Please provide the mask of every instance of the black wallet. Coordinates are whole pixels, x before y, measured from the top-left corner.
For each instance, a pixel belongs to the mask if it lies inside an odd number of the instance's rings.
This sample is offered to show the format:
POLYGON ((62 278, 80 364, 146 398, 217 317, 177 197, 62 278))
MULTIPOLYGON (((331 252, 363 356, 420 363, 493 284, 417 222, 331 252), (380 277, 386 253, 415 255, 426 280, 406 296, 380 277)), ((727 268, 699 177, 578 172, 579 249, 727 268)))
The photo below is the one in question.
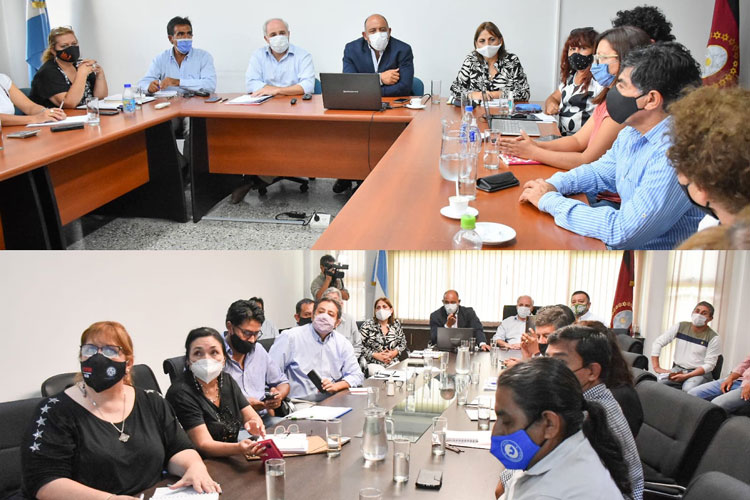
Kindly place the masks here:
POLYGON ((512 172, 505 172, 478 179, 477 182, 477 189, 487 192, 494 192, 511 187, 518 186, 520 183, 516 177, 514 176, 512 172))

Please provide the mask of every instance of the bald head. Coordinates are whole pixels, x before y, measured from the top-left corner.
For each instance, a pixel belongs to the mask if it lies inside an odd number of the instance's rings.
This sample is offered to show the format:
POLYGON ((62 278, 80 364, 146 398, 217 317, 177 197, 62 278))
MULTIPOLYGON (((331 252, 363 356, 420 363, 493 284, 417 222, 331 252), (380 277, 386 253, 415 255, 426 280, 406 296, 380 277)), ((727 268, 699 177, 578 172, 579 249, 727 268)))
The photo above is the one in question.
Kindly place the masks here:
POLYGON ((459 299, 458 292, 454 290, 449 290, 444 293, 443 300, 444 303, 458 303, 459 299))
POLYGON ((375 31, 387 31, 389 27, 387 21, 385 17, 379 14, 373 14, 365 19, 364 28, 365 32, 370 32, 371 28, 375 31))

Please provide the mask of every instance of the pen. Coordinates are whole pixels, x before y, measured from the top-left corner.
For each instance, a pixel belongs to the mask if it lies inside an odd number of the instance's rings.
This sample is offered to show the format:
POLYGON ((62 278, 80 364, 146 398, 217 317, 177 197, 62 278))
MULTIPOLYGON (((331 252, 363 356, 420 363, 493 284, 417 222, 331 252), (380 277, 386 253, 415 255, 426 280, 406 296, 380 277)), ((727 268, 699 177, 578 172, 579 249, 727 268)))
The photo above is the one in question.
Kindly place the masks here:
POLYGON ((58 109, 62 109, 64 104, 64 98, 60 105, 58 109))
POLYGON ((140 500, 144 500, 144 495, 143 492, 140 496, 140 500))

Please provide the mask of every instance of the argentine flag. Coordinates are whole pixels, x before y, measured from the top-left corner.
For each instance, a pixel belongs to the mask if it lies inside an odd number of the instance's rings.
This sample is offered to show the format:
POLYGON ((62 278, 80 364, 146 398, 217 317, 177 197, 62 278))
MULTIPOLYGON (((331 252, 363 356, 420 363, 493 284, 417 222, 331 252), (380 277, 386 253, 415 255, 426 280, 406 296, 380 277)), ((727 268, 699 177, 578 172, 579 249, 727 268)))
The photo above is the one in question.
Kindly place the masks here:
POLYGON ((371 285, 375 287, 375 300, 381 297, 388 297, 388 281, 387 258, 386 250, 379 250, 374 263, 371 280, 371 285))
POLYGON ((37 1, 27 0, 26 7, 26 43, 26 61, 29 66, 29 85, 42 64, 41 57, 48 44, 48 38, 50 31, 50 26, 45 1, 37 1))

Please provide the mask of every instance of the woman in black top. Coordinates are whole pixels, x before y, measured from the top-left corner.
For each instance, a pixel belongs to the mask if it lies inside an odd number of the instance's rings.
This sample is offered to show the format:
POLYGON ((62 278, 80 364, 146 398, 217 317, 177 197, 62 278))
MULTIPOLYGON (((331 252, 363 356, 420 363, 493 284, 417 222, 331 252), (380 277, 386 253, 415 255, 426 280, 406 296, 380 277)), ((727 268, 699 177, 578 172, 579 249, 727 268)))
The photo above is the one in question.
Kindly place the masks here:
POLYGON ((133 350, 131 338, 121 324, 113 322, 99 322, 90 326, 81 337, 80 360, 83 381, 42 402, 28 431, 22 446, 23 493, 30 498, 49 499, 78 499, 107 500, 130 498, 159 481, 165 468, 171 473, 182 477, 173 487, 192 485, 196 491, 221 492, 219 485, 211 479, 198 453, 194 450, 168 404, 159 394, 136 389, 130 385, 129 372, 133 364, 133 350))
POLYGON ((262 420, 249 403, 232 377, 222 371, 227 357, 226 348, 221 335, 212 328, 203 327, 191 330, 186 340, 186 363, 188 367, 181 378, 175 381, 167 392, 166 399, 171 403, 180 422, 190 438, 202 454, 210 456, 227 456, 241 454, 247 457, 260 454, 264 447, 249 439, 237 440, 239 431, 244 428, 252 435, 265 435, 265 430, 262 420))
POLYGON ((36 103, 46 107, 56 107, 73 108, 85 103, 86 99, 90 97, 105 98, 108 93, 106 78, 102 69, 95 60, 88 59, 80 60, 80 52, 77 39, 72 29, 68 27, 60 27, 52 30, 48 38, 49 44, 42 57, 44 63, 37 72, 32 81, 30 98, 36 103))
POLYGON ((374 316, 363 323, 360 329, 362 340, 363 354, 367 362, 387 366, 395 360, 397 361, 399 356, 407 347, 405 335, 402 330, 400 321, 394 318, 392 302, 387 298, 382 296, 374 303, 374 316))

